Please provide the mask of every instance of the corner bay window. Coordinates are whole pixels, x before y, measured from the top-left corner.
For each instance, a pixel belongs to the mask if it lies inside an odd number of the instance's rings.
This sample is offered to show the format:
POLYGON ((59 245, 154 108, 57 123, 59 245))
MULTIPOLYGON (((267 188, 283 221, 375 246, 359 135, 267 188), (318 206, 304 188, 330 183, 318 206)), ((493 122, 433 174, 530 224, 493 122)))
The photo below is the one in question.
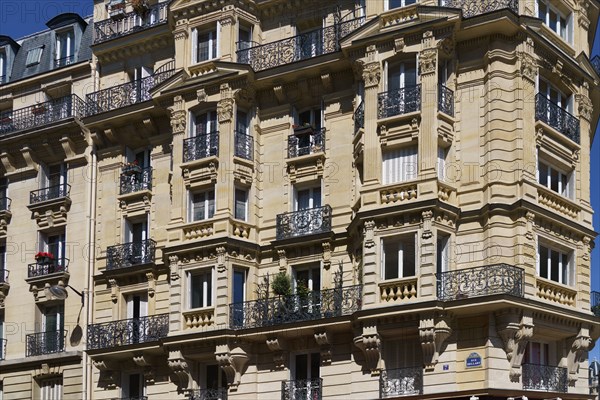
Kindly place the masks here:
POLYGON ((383 238, 381 244, 382 248, 381 255, 382 279, 387 280, 415 276, 416 272, 416 248, 415 241, 416 239, 414 234, 398 236, 393 237, 383 238))
POLYGON ((549 189, 565 197, 572 198, 572 189, 573 185, 571 181, 572 179, 572 173, 566 173, 543 161, 538 162, 538 182, 549 189))
POLYGON ((572 252, 567 252, 553 248, 546 244, 540 244, 538 247, 538 275, 543 278, 547 279, 566 285, 572 285, 572 252))
POLYGON ((537 8, 537 16, 553 31, 563 39, 568 42, 572 42, 572 14, 568 15, 559 10, 548 0, 537 0, 536 4, 537 8))

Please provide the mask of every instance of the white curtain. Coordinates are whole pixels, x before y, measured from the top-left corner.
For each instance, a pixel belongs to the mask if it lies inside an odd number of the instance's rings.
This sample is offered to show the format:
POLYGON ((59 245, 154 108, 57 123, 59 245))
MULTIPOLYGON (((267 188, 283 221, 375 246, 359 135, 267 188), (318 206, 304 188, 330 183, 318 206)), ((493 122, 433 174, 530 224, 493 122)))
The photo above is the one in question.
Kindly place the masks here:
POLYGON ((417 146, 411 146, 385 152, 383 159, 383 184, 389 184, 407 181, 416 179, 418 168, 418 157, 417 146))

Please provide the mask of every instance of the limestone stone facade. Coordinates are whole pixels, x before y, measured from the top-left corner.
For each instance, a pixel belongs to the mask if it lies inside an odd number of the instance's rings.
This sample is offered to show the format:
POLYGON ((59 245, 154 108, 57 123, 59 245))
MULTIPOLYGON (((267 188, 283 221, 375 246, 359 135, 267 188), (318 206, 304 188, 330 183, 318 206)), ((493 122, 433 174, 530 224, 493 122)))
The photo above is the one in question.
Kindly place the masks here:
MULTIPOLYGON (((0 288, 7 356, 0 363, 0 386, 6 398, 175 399, 353 399, 372 398, 589 399, 587 354, 600 334, 598 299, 590 290, 591 252, 595 238, 590 200, 590 150, 600 111, 600 59, 589 57, 600 8, 597 0, 462 0, 284 1, 280 0, 198 1, 95 1, 89 59, 0 86, 0 173, 12 203, 0 212, 0 228, 10 276, 0 288), (79 95, 84 112, 64 121, 44 120, 29 127, 13 126, 21 97, 32 118, 41 113, 34 94, 46 93, 53 98, 58 90, 79 95), (60 240, 70 252, 68 272, 40 258, 31 268, 40 276, 26 277, 25 266, 38 250, 64 255, 60 240), (26 353, 25 329, 45 334, 39 358, 26 353), (65 340, 48 342, 56 330, 56 307, 63 307, 65 340), (72 186, 69 192, 47 190, 54 170, 72 186), (25 197, 39 186, 49 198, 25 197), (62 287, 70 294, 64 301, 52 294, 62 287)), ((18 43, 5 39, 2 52, 19 55, 18 43)))

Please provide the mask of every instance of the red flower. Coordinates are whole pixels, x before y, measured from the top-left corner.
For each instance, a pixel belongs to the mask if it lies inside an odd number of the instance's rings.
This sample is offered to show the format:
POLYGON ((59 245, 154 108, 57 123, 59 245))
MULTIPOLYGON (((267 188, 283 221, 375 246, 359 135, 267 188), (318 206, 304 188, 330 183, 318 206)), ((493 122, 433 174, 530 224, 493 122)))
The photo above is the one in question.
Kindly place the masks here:
POLYGON ((41 258, 45 258, 54 259, 54 255, 52 253, 48 252, 39 252, 35 255, 35 259, 38 260, 41 258))

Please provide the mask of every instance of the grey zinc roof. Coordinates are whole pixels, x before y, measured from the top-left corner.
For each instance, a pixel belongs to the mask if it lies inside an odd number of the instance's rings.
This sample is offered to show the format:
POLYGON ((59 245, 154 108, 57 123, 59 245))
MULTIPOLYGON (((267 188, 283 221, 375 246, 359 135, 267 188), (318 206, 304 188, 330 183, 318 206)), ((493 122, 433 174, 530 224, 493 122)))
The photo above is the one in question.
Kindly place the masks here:
MULTIPOLYGON (((27 36, 16 41, 21 45, 15 57, 9 81, 12 82, 25 78, 53 70, 55 68, 54 61, 54 47, 51 30, 47 29, 46 30, 27 36), (40 63, 26 67, 27 52, 34 48, 43 47, 40 63)), ((76 62, 89 61, 92 57, 92 52, 90 47, 92 42, 93 22, 90 16, 84 20, 88 23, 83 33, 78 51, 76 49, 77 58, 76 62)))

